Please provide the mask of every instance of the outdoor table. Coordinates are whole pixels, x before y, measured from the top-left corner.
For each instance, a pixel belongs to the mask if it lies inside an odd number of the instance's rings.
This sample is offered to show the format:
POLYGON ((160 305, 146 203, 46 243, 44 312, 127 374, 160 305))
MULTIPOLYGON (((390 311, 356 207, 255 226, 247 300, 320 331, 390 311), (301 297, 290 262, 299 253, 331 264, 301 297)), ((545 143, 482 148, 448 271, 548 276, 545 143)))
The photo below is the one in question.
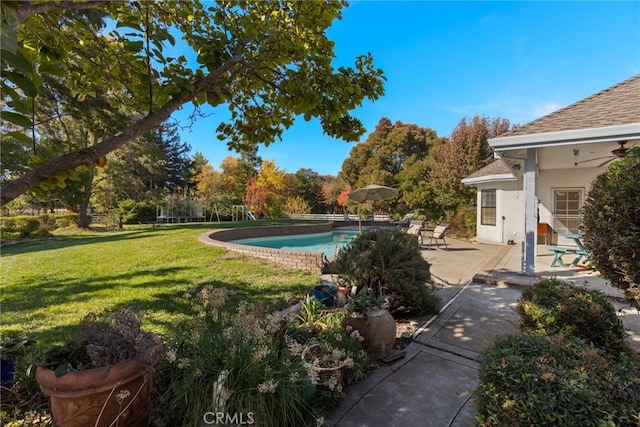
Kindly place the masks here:
POLYGON ((566 233, 568 234, 560 234, 564 237, 570 239, 574 241, 578 249, 576 250, 570 250, 576 254, 576 257, 571 264, 572 268, 573 267, 577 266, 580 261, 586 256, 590 255, 589 251, 585 248, 582 242, 582 235, 580 234, 566 233))

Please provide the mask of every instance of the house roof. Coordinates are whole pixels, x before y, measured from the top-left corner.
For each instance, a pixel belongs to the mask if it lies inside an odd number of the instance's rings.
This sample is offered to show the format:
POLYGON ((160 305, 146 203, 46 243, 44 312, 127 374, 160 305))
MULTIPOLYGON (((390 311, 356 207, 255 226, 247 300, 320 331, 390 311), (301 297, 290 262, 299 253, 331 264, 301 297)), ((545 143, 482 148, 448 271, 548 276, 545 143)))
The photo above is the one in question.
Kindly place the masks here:
POLYGON ((552 132, 623 125, 640 122, 640 74, 639 74, 568 106, 537 119, 519 128, 495 138, 552 132))
POLYGON ((517 162, 510 160, 502 159, 498 159, 466 177, 461 181, 467 185, 471 185, 488 182, 497 181, 502 181, 515 180, 516 178, 511 168, 517 162))
POLYGON ((522 157, 526 155, 524 149, 567 145, 625 141, 633 145, 640 143, 640 73, 624 81, 599 92, 573 104, 535 120, 517 129, 488 140, 489 144, 500 157, 506 152, 512 152, 509 156, 522 157))

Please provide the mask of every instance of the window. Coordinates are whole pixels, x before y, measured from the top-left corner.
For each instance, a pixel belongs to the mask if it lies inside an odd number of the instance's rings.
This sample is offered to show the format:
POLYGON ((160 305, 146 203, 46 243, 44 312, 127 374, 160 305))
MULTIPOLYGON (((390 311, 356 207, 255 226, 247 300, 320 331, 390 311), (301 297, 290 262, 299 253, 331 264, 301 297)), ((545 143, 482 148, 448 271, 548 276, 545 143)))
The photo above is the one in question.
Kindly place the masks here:
POLYGON ((558 233, 579 233, 580 217, 579 213, 583 203, 583 189, 553 189, 555 215, 554 228, 558 233))
POLYGON ((496 226, 496 192, 495 188, 490 190, 481 190, 481 225, 489 225, 496 226))

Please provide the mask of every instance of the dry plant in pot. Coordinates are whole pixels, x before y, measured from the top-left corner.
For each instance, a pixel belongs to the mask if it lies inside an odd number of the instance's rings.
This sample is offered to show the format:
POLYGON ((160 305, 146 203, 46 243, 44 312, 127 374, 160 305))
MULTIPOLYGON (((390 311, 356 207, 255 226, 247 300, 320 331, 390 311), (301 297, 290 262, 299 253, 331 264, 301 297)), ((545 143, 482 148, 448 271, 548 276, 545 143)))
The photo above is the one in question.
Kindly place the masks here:
POLYGON ((65 346, 50 351, 43 365, 37 368, 36 378, 43 392, 50 397, 51 410, 55 425, 60 426, 90 425, 95 426, 148 426, 151 407, 150 397, 153 386, 153 368, 162 351, 162 342, 157 335, 141 330, 139 314, 132 309, 126 308, 101 320, 92 312, 81 321, 75 339, 65 346))

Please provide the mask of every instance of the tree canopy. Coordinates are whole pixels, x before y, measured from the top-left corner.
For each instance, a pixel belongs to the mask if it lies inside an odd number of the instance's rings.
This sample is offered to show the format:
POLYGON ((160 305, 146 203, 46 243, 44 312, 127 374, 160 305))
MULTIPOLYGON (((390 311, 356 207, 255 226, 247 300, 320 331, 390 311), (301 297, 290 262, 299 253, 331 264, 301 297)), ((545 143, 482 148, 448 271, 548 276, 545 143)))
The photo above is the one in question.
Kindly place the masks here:
MULTIPOLYGON (((112 2, 108 1, 47 1, 40 3, 5 1, 0 5, 2 38, 1 81, 3 96, 3 137, 22 147, 11 160, 17 164, 9 176, 4 176, 0 202, 5 203, 34 188, 64 182, 78 169, 101 163, 107 154, 162 124, 175 111, 190 102, 196 107, 227 105, 231 118, 216 128, 218 138, 237 150, 250 151, 259 144, 267 145, 280 138, 284 130, 292 126, 298 115, 307 120, 317 116, 326 135, 355 142, 365 130, 361 122, 349 113, 366 99, 374 100, 383 95, 383 73, 374 66, 372 55, 357 56, 352 67, 334 67, 334 44, 325 33, 335 19, 340 19, 344 1, 301 2, 279 1, 264 2, 246 1, 201 2, 194 0, 112 2), (66 113, 69 103, 63 101, 55 87, 64 88, 80 109, 88 111, 129 111, 115 129, 102 129, 90 146, 66 145, 47 158, 42 157, 42 111, 47 102, 66 113), (182 38, 180 54, 176 55, 176 36, 182 38), (96 110, 90 103, 103 102, 104 109, 96 110), (57 84, 46 84, 46 78, 57 84)), ((93 140, 94 129, 85 126, 93 140)))
POLYGON ((460 206, 467 204, 475 204, 475 188, 463 185, 461 180, 491 162, 493 158, 493 153, 488 140, 508 131, 510 127, 510 120, 498 118, 492 119, 476 115, 469 121, 464 117, 453 131, 446 143, 441 145, 432 153, 433 157, 428 178, 430 188, 435 196, 436 202, 444 209, 456 210, 460 206))
POLYGON ((383 185, 402 189, 404 201, 410 203, 417 208, 422 208, 420 202, 424 188, 420 183, 425 182, 427 169, 426 161, 431 150, 443 141, 433 129, 420 127, 414 124, 407 124, 397 121, 394 125, 388 118, 383 117, 365 141, 353 147, 348 158, 343 163, 340 174, 343 179, 354 188, 359 188, 371 184, 383 185))

